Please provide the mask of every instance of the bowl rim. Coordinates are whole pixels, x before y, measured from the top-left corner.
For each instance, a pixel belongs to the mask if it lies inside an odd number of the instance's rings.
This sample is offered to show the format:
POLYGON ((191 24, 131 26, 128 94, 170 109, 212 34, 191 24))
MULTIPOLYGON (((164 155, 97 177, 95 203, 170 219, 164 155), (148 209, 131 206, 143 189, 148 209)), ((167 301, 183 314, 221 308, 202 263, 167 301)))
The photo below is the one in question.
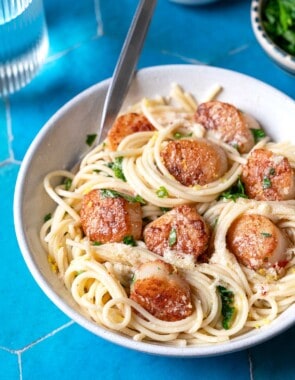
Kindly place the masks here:
MULTIPOLYGON (((26 175, 31 163, 34 158, 34 153, 41 141, 54 126, 56 121, 60 119, 65 113, 69 112, 76 103, 94 94, 99 90, 106 89, 110 82, 110 78, 96 84, 81 92, 62 106, 57 112, 53 114, 37 134, 27 151, 21 165, 17 178, 15 188, 13 210, 16 236, 22 255, 27 266, 33 277, 39 286, 51 301, 62 311, 69 317, 82 327, 101 338, 105 339, 120 346, 141 352, 163 356, 178 357, 206 357, 222 355, 242 350, 261 343, 283 332, 295 324, 295 320, 288 320, 283 327, 278 323, 274 324, 272 328, 260 329, 259 334, 255 333, 250 335, 246 334, 241 338, 233 339, 228 342, 218 344, 186 347, 175 347, 146 342, 139 342, 132 339, 117 332, 111 331, 94 323, 73 309, 54 291, 49 282, 40 271, 30 252, 26 235, 22 222, 23 218, 22 212, 23 206, 23 194, 22 189, 26 181, 26 175)), ((168 70, 178 69, 185 70, 187 67, 196 69, 218 71, 220 74, 225 73, 236 76, 237 79, 242 78, 264 86, 288 100, 293 100, 278 90, 253 77, 234 71, 212 66, 184 64, 154 66, 138 70, 141 74, 146 75, 155 71, 164 73, 168 70)))
POLYGON ((263 26, 261 13, 263 7, 266 0, 252 0, 251 5, 251 22, 252 28, 257 39, 264 51, 282 67, 288 71, 295 72, 295 56, 292 55, 284 50, 278 45, 274 42, 265 30, 263 26))

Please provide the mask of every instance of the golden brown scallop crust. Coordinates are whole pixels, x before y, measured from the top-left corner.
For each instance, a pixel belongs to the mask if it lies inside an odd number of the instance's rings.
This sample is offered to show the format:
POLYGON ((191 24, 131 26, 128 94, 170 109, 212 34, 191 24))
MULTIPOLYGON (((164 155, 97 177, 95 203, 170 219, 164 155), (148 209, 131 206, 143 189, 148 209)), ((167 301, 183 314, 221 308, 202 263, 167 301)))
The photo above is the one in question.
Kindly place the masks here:
POLYGON ((282 156, 277 155, 266 149, 256 149, 249 155, 247 162, 243 167, 241 178, 244 184, 246 193, 249 198, 261 201, 279 201, 283 200, 294 199, 295 195, 295 177, 294 172, 287 158, 282 156))
POLYGON ((187 282, 176 273, 171 265, 160 260, 143 264, 135 273, 135 279, 131 287, 131 291, 130 298, 136 302, 158 319, 171 322, 181 320, 191 315, 193 311, 190 288, 187 282), (141 270, 146 270, 146 265, 155 267, 150 276, 140 279, 136 279, 137 274, 139 274, 141 270))
MULTIPOLYGON (((275 252, 280 249, 279 245, 282 241, 283 237, 279 229, 271 220, 264 216, 256 214, 244 214, 235 220, 230 227, 227 234, 227 244, 229 249, 243 265, 253 269, 265 268, 276 264, 276 256, 275 252)), ((278 253, 280 258, 277 263, 284 258, 278 253)), ((284 243, 281 248, 285 248, 284 243)))
POLYGON ((190 254, 197 258, 206 251, 209 243, 210 235, 209 228, 204 220, 198 213, 194 207, 186 205, 176 207, 147 225, 144 230, 144 240, 147 248, 158 255, 163 256, 166 250, 171 250, 181 255, 190 254), (175 236, 175 242, 171 241, 171 231, 174 230, 175 236))
POLYGON ((111 128, 108 133, 108 147, 113 151, 115 151, 122 140, 125 137, 136 132, 155 131, 155 127, 151 124, 145 116, 137 113, 127 113, 118 117, 111 128))
POLYGON ((122 197, 116 197, 114 198, 102 196, 100 190, 96 189, 86 194, 83 198, 80 213, 82 227, 85 234, 91 241, 96 241, 101 243, 116 242, 120 242, 127 236, 132 236, 136 240, 141 238, 142 228, 142 213, 140 204, 137 202, 130 202, 122 197))
POLYGON ((255 120, 251 118, 252 126, 249 122, 251 117, 247 117, 240 111, 237 108, 230 104, 218 101, 211 101, 200 104, 197 110, 195 117, 196 121, 204 126, 205 129, 213 131, 223 141, 237 148, 240 153, 247 153, 254 145, 254 138, 250 128, 258 128, 259 126, 255 120))
POLYGON ((222 148, 216 144, 204 139, 190 140, 176 140, 168 142, 161 151, 161 157, 165 166, 171 175, 184 186, 205 185, 218 179, 227 171, 227 159, 226 154, 222 148))

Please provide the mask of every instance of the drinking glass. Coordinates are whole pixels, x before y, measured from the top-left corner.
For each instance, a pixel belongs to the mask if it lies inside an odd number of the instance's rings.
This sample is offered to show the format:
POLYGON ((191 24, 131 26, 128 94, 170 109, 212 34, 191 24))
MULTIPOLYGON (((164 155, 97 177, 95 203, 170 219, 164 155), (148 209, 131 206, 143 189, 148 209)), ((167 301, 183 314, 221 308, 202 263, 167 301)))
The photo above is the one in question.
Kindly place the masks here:
POLYGON ((5 96, 18 90, 32 80, 45 60, 49 47, 47 29, 42 0, 0 0, 0 96, 5 96))

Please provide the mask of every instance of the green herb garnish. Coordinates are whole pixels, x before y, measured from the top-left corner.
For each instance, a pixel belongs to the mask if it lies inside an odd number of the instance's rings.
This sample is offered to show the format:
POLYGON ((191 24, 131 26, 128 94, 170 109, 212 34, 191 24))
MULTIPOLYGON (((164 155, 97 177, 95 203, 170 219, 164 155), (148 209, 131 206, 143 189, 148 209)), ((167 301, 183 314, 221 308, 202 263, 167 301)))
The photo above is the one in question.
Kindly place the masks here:
POLYGON ((52 214, 50 213, 49 213, 45 215, 43 219, 44 221, 45 222, 46 222, 52 218, 52 214))
POLYGON ((88 146, 92 146, 97 136, 97 134, 88 134, 86 138, 86 143, 88 146))
POLYGON ((100 191, 101 195, 105 198, 119 198, 119 197, 123 198, 132 203, 136 203, 137 202, 141 204, 146 204, 145 200, 139 195, 133 196, 131 196, 127 194, 121 193, 115 190, 107 189, 100 189, 100 191))
POLYGON ((127 245, 134 246, 136 246, 137 245, 135 240, 133 236, 132 235, 128 235, 123 238, 123 243, 127 245))
POLYGON ((265 176, 262 181, 262 185, 263 189, 266 189, 271 188, 272 184, 271 186, 271 182, 269 178, 270 177, 265 176))
POLYGON ((170 231, 168 239, 168 243, 170 247, 174 245, 177 241, 177 232, 176 228, 172 228, 170 231))
POLYGON ((99 246, 103 244, 103 243, 98 241, 94 241, 93 244, 93 246, 99 246))
POLYGON ((240 178, 239 178, 237 182, 228 190, 224 192, 220 195, 219 199, 226 199, 233 200, 234 202, 239 198, 248 198, 248 197, 245 193, 244 185, 243 184, 240 178))
POLYGON ((164 213, 165 213, 171 210, 171 208, 167 207, 160 207, 160 210, 164 213))
POLYGON ((266 136, 266 132, 265 134, 264 130, 260 129, 250 128, 251 131, 254 138, 255 143, 256 143, 260 140, 266 136))
POLYGON ((160 186, 158 190, 157 189, 156 193, 159 198, 164 198, 169 196, 167 195, 169 195, 167 190, 164 186, 160 186))
POLYGON ((192 137, 193 133, 192 132, 188 134, 186 134, 186 135, 180 132, 175 132, 173 135, 174 139, 178 139, 192 137))
POLYGON ((285 51, 290 54, 295 56, 295 4, 294 0, 267 0, 262 12, 263 24, 266 32, 273 41, 280 47, 285 51))
POLYGON ((212 229, 215 229, 218 223, 218 218, 219 217, 215 218, 214 222, 212 227, 214 228, 212 229))
POLYGON ((272 235, 272 234, 265 232, 261 232, 261 235, 265 237, 271 237, 272 235))
POLYGON ((72 179, 68 178, 66 178, 64 182, 65 190, 69 190, 71 186, 72 182, 72 179))
POLYGON ((126 179, 122 169, 122 165, 123 157, 117 157, 114 162, 108 163, 108 165, 106 165, 114 171, 114 176, 126 182, 126 179))
POLYGON ((134 272, 131 277, 131 282, 130 280, 131 284, 135 284, 134 283, 136 280, 136 276, 134 272))
POLYGON ((222 308, 221 312, 223 317, 222 324, 223 328, 227 330, 230 328, 235 312, 235 307, 233 306, 234 302, 234 293, 226 288, 220 285, 216 287, 220 295, 222 304, 222 308))
POLYGON ((76 272, 76 276, 78 276, 86 271, 82 270, 80 270, 76 272))

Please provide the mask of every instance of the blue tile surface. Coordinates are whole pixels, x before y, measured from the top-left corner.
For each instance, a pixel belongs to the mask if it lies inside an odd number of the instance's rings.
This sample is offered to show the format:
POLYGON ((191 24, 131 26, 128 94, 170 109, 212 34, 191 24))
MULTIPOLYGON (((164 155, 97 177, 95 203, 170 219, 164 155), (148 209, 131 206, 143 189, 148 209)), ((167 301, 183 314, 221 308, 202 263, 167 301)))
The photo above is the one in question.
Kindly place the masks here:
MULTIPOLYGON (((58 379, 151 379, 229 379, 234 376, 236 380, 295 379, 295 362, 293 358, 295 349, 295 327, 270 341, 248 350, 220 357, 196 359, 172 359, 139 353, 120 347, 94 336, 71 321, 49 301, 34 281, 23 260, 15 237, 12 210, 14 185, 20 164, 31 142, 44 123, 66 102, 80 92, 93 84, 111 76, 137 2, 133 0, 107 1, 93 0, 74 1, 66 0, 45 0, 46 16, 49 28, 50 48, 47 60, 35 79, 22 90, 0 102, 0 174, 1 220, 0 236, 2 267, 0 273, 1 317, 0 342, 0 379, 12 379, 31 380, 43 378, 58 379)), ((223 0, 218 3, 200 7, 186 7, 164 0, 159 0, 138 67, 178 63, 207 64, 227 68, 253 76, 281 90, 295 99, 295 78, 286 74, 269 60, 258 45, 250 27, 250 0, 223 0)))
POLYGON ((177 379, 184 378, 188 380, 201 379, 205 373, 210 380, 228 379, 236 368, 236 362, 240 363, 239 373, 234 377, 238 380, 244 380, 249 379, 249 371, 246 351, 228 356, 208 359, 173 359, 134 352, 102 340, 81 329, 75 324, 65 327, 60 331, 26 350, 22 356, 22 366, 24 378, 29 378, 33 380, 43 378, 48 374, 54 379, 62 378, 80 380, 87 378, 100 379, 129 380, 139 380, 159 379, 164 376, 168 378, 177 379), (58 351, 58 360, 53 360, 48 367, 48 357, 58 351), (84 352, 77 357, 77 352, 84 352))

